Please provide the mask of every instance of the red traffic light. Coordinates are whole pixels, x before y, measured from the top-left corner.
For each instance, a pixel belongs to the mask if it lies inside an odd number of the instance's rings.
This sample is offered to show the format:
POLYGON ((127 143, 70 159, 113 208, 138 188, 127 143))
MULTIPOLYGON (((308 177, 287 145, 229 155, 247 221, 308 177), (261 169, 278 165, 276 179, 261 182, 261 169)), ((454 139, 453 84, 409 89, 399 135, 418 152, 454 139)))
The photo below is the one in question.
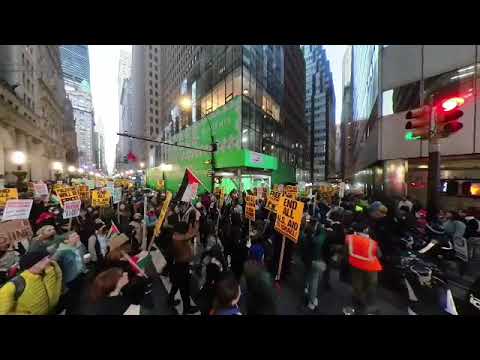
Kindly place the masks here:
POLYGON ((464 104, 465 101, 464 98, 460 97, 453 97, 443 101, 441 104, 443 111, 448 112, 464 104))
POLYGON ((447 137, 451 134, 455 133, 463 128, 463 124, 457 120, 464 114, 462 110, 458 108, 463 105, 465 101, 463 97, 452 97, 442 101, 437 108, 439 109, 436 120, 437 129, 437 133, 442 137, 447 137))

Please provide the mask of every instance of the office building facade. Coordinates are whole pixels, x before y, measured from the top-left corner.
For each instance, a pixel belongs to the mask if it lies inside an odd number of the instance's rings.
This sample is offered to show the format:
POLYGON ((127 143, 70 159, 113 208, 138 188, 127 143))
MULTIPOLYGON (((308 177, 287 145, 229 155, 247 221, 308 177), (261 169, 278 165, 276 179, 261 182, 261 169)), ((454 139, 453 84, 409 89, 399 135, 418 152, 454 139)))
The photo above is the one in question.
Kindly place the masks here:
POLYGON ((66 86, 76 87, 84 81, 88 82, 90 85, 90 79, 89 56, 88 45, 61 45, 60 50, 64 80, 66 86))
MULTIPOLYGON (((161 99, 160 76, 160 45, 133 45, 132 52, 132 65, 131 70, 132 92, 133 96, 132 105, 132 113, 133 117, 131 135, 143 136, 155 139, 160 138, 160 103, 161 99)), ((132 144, 133 152, 139 160, 136 165, 138 166, 139 162, 144 162, 149 167, 157 166, 160 162, 159 152, 159 146, 143 141, 133 139, 132 144)))
POLYGON ((71 111, 67 105, 58 46, 50 45, 0 45, 0 175, 8 178, 18 168, 12 162, 11 156, 14 151, 22 151, 26 156, 26 162, 23 166, 23 170, 27 172, 27 179, 42 180, 53 178, 52 162, 59 161, 65 163, 68 150, 70 145, 64 136, 64 126, 71 126, 71 111))
MULTIPOLYGON (((245 189, 297 180, 297 171, 306 169, 307 128, 302 111, 305 105, 304 60, 299 46, 257 45, 175 45, 161 47, 162 101, 161 105, 163 125, 162 139, 171 143, 184 144, 207 150, 211 148, 212 140, 219 146, 215 156, 215 182, 227 190, 241 186, 245 189)), ((168 188, 176 191, 182 179, 185 168, 192 168, 207 188, 211 188, 211 178, 208 173, 213 169, 209 153, 193 150, 186 150, 170 146, 161 146, 162 161, 173 165, 173 170, 166 175, 168 188)), ((153 184, 162 172, 157 169, 149 171, 149 181, 153 184)))
POLYGON ((94 168, 93 140, 94 122, 94 114, 90 86, 89 52, 87 45, 61 45, 60 50, 62 65, 62 69, 66 93, 72 104, 74 114, 76 137, 78 152, 78 165, 86 170, 90 170, 94 168))
POLYGON ((336 132, 335 121, 335 96, 331 71, 325 50, 321 45, 304 45, 303 50, 306 66, 306 86, 305 117, 309 127, 309 143, 310 165, 310 181, 314 184, 318 184, 327 180, 335 175, 336 132))
POLYGON ((355 45, 352 50, 352 120, 348 130, 352 137, 351 160, 346 166, 352 170, 350 177, 353 185, 367 192, 384 192, 390 195, 410 194, 422 201, 426 201, 428 140, 408 141, 405 137, 405 112, 424 104, 437 104, 443 99, 453 96, 460 96, 466 100, 462 108, 464 114, 461 120, 464 128, 440 142, 441 155, 442 203, 445 208, 458 208, 478 205, 477 188, 480 188, 480 173, 477 165, 480 158, 480 117, 478 111, 478 45, 403 45, 399 46, 355 45))

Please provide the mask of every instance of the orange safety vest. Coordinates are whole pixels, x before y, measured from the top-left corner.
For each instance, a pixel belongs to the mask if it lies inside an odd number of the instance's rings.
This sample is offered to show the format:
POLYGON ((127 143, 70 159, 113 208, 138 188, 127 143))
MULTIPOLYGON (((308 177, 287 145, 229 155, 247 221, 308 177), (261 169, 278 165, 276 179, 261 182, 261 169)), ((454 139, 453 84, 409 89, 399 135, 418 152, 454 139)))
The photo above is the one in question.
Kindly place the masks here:
POLYGON ((372 272, 378 272, 383 269, 381 264, 377 256, 378 251, 378 247, 377 242, 366 236, 357 234, 352 235, 348 235, 346 238, 349 254, 349 262, 351 266, 363 271, 372 272))

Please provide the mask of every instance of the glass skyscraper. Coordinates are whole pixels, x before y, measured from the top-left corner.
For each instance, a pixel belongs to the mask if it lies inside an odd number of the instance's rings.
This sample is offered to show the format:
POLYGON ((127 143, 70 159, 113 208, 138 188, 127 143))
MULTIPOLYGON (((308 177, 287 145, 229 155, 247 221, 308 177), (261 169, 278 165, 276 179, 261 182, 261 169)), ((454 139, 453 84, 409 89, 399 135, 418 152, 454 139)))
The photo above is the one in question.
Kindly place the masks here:
MULTIPOLYGON (((238 185, 238 178, 242 180, 242 188, 246 189, 278 183, 293 182, 297 181, 297 170, 305 168, 307 132, 304 116, 304 62, 299 45, 220 45, 204 46, 174 45, 162 47, 160 61, 163 75, 162 98, 165 123, 162 139, 173 143, 184 144, 209 149, 212 139, 218 143, 215 168, 219 172, 218 181, 228 191, 238 185), (191 104, 187 110, 181 108, 182 101, 191 104), (186 60, 179 65, 178 59, 186 55, 186 60)), ((194 151, 186 151, 164 146, 162 152, 164 162, 178 164, 167 176, 167 187, 174 189, 182 180, 184 167, 192 168, 205 184, 210 184, 208 173, 212 167, 208 156, 204 159, 205 153, 194 151)))
POLYGON ((309 145, 311 182, 316 183, 327 180, 328 176, 334 172, 335 166, 335 96, 331 71, 329 62, 326 56, 325 49, 320 45, 304 45, 303 50, 306 66, 306 86, 305 117, 309 127, 309 145))
POLYGON ((89 54, 88 49, 88 45, 61 45, 60 48, 62 68, 65 84, 69 86, 72 86, 77 89, 84 81, 90 84, 89 54))

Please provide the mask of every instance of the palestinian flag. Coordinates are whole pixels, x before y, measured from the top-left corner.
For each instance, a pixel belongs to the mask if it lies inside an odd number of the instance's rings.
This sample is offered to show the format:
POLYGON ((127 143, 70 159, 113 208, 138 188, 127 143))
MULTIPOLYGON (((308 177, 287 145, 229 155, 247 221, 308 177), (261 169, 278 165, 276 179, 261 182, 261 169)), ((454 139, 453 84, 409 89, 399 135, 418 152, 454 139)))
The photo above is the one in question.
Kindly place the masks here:
POLYGON ((115 222, 114 224, 112 220, 112 224, 109 231, 107 235, 107 239, 108 238, 113 235, 115 234, 119 234, 120 232, 118 228, 116 227, 115 222))
POLYGON ((182 183, 178 192, 175 198, 175 201, 180 201, 190 203, 192 199, 196 197, 198 188, 201 183, 203 185, 199 179, 195 176, 191 170, 187 168, 184 175, 182 183))

